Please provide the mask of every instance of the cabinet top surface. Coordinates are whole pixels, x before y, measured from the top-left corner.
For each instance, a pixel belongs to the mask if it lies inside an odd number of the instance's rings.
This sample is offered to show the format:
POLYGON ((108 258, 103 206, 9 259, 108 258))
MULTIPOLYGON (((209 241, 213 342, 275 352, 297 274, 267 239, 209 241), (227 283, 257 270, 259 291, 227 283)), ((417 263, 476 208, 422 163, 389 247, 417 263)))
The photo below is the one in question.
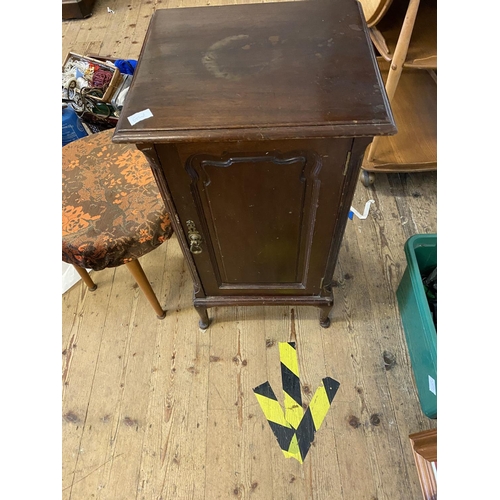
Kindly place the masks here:
POLYGON ((131 86, 117 125, 113 140, 117 142, 166 142, 208 140, 237 140, 374 135, 394 134, 396 130, 360 7, 356 0, 309 0, 303 1, 166 9, 156 11, 151 20, 131 86))

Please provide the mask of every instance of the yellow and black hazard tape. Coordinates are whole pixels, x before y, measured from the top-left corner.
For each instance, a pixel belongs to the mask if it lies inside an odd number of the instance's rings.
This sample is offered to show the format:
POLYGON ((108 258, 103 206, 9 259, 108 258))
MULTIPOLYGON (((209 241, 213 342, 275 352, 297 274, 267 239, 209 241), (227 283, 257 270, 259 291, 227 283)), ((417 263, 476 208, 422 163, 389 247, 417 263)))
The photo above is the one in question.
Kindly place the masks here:
POLYGON ((269 383, 266 382, 253 389, 262 410, 286 458, 292 457, 303 463, 316 433, 319 429, 325 417, 339 387, 339 382, 329 377, 322 378, 322 384, 316 391, 309 405, 305 411, 302 406, 302 400, 297 355, 294 342, 279 344, 285 411, 281 407, 269 383))

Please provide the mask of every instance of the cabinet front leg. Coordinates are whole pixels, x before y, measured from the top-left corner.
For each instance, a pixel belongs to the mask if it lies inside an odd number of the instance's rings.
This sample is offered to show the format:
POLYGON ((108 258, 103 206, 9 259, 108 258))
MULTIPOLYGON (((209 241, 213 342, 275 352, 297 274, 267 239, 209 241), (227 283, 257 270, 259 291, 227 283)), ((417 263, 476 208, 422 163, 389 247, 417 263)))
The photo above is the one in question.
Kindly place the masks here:
POLYGON ((324 306, 319 306, 320 310, 320 326, 324 328, 329 328, 331 323, 329 316, 333 308, 333 302, 332 305, 324 306))
POLYGON ((326 284, 322 290, 322 296, 328 299, 328 303, 324 305, 319 305, 320 311, 320 326, 324 328, 329 328, 331 323, 329 316, 333 308, 334 304, 334 298, 331 284, 326 284))
POLYGON ((207 311, 207 307, 198 305, 194 306, 200 317, 199 326, 202 329, 207 329, 210 323, 210 322, 207 311))

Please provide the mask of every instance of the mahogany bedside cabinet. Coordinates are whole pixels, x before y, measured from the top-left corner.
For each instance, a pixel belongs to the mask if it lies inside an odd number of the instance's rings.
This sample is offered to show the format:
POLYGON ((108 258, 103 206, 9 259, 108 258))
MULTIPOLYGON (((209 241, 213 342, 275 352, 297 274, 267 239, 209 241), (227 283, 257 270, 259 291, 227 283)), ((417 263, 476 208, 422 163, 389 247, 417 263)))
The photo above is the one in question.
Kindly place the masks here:
POLYGON ((308 0, 289 2, 166 9, 154 12, 113 138, 116 143, 134 143, 146 155, 168 211, 194 283, 194 306, 200 315, 200 328, 209 327, 208 307, 236 305, 312 305, 320 308, 320 325, 326 328, 330 325, 329 315, 333 305, 332 284, 334 269, 359 174, 363 154, 374 136, 395 134, 396 129, 359 2, 355 0, 308 0))

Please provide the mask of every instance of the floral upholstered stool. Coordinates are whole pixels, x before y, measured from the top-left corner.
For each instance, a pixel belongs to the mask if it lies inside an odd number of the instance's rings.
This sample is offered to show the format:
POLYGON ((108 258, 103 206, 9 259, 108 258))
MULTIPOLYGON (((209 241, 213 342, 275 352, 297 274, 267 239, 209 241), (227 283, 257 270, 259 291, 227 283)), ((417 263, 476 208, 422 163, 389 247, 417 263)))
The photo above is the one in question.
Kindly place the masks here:
POLYGON ((73 265, 91 291, 97 287, 85 269, 91 269, 96 271, 125 264, 150 302, 159 318, 164 318, 166 313, 161 307, 137 259, 156 248, 173 234, 170 220, 146 158, 135 146, 112 143, 111 138, 114 130, 110 129, 72 142, 62 148, 62 261, 73 265))

